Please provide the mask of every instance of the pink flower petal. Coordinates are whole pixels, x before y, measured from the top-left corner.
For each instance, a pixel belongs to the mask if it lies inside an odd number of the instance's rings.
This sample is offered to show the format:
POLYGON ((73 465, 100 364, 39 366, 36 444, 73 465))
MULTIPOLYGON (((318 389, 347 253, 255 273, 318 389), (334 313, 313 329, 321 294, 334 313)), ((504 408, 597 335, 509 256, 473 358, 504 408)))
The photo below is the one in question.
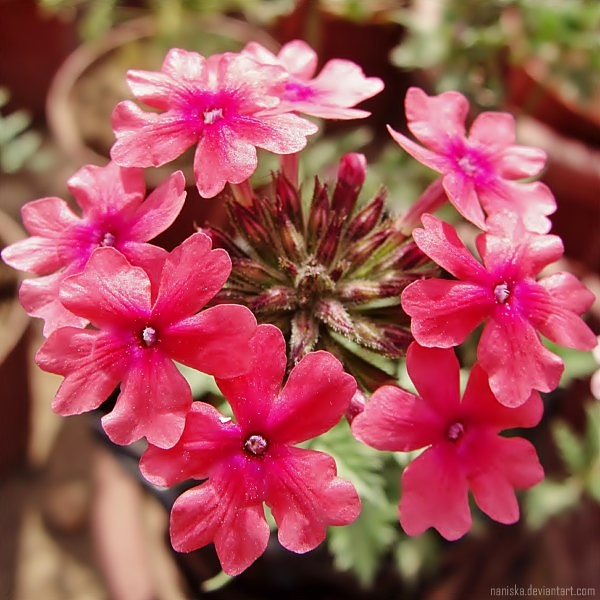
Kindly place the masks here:
POLYGON ((489 386, 488 376, 480 365, 476 363, 471 371, 461 406, 461 412, 467 425, 491 428, 498 432, 507 429, 521 427, 533 427, 540 422, 543 412, 543 403, 538 392, 532 391, 528 399, 518 407, 508 407, 500 403, 493 394, 489 386))
POLYGON ((183 207, 186 196, 184 175, 180 170, 170 176, 157 188, 153 191, 141 205, 134 215, 133 222, 129 230, 129 238, 134 241, 146 242, 164 231, 173 223, 183 207))
POLYGON ((388 125, 387 127, 388 131, 394 140, 408 153, 418 161, 432 169, 439 172, 445 172, 447 165, 447 158, 428 149, 416 143, 407 137, 396 131, 388 125))
POLYGON ((476 117, 469 131, 469 140, 478 144, 488 152, 493 155, 498 155, 514 144, 516 139, 515 128, 515 119, 511 114, 498 112, 483 112, 476 117))
POLYGON ((157 349, 142 349, 132 360, 121 384, 121 392, 113 410, 102 418, 102 425, 109 438, 116 444, 127 445, 143 437, 147 438, 148 442, 160 448, 170 448, 179 440, 184 428, 186 416, 192 402, 192 395, 188 384, 170 358, 166 357, 157 349))
POLYGON ((99 328, 112 327, 119 324, 126 328, 138 318, 150 315, 151 286, 148 276, 141 268, 132 266, 120 252, 110 247, 95 250, 81 273, 72 276, 63 281, 60 292, 60 300, 68 310, 88 320, 99 328))
POLYGON ((399 387, 386 385, 377 389, 366 404, 364 410, 352 420, 352 433, 358 440, 378 450, 391 451, 411 451, 425 447, 438 440, 445 424, 433 408, 431 404, 399 387))
POLYGON ((517 217, 511 217, 505 226, 503 234, 491 234, 478 236, 476 243, 478 251, 488 271, 493 272, 501 271, 507 276, 519 279, 526 277, 535 277, 542 268, 558 260, 563 254, 563 245, 561 239, 554 235, 536 235, 525 230, 519 223, 517 217))
POLYGON ((186 365, 217 377, 236 377, 249 371, 253 359, 249 354, 249 341, 256 331, 256 319, 250 310, 243 306, 225 304, 212 307, 163 330, 161 342, 164 351, 174 359, 186 365))
POLYGON ((115 342, 110 335, 101 332, 65 327, 54 332, 39 349, 36 355, 36 362, 41 369, 65 377, 52 403, 53 410, 64 416, 82 413, 97 408, 115 389, 127 367, 128 359, 125 347, 115 342))
POLYGON ((159 293, 153 308, 153 314, 161 321, 171 323, 197 313, 223 286, 229 276, 231 269, 231 260, 225 249, 212 249, 212 242, 210 237, 198 231, 187 238, 168 255, 162 273, 159 293))
POLYGON ((518 407, 530 397, 532 389, 547 392, 554 389, 558 384, 564 368, 562 360, 544 347, 531 324, 517 315, 497 321, 488 321, 485 326, 479 343, 477 352, 480 363, 489 376, 490 387, 499 402, 509 407, 518 407))
POLYGON ((411 330, 416 341, 423 346, 447 348, 461 344, 472 331, 492 313, 495 305, 492 292, 478 285, 448 280, 427 279, 414 282, 405 288, 401 297, 401 302, 404 309, 411 317, 411 330))
POLYGON ((161 67, 162 71, 171 77, 176 81, 180 79, 199 85, 206 85, 207 81, 206 72, 206 58, 196 52, 192 52, 177 48, 173 48, 168 51, 161 67))
POLYGON ((443 93, 437 96, 430 97, 418 88, 412 87, 407 92, 405 100, 406 115, 409 129, 417 139, 436 152, 444 154, 449 143, 457 137, 465 138, 465 122, 469 109, 468 101, 462 94, 452 91, 443 93))
POLYGON ((214 540, 216 549, 223 569, 228 575, 234 576, 239 574, 254 562, 266 549, 269 538, 269 528, 265 519, 262 505, 245 505, 242 480, 228 478, 225 484, 212 480, 181 495, 176 501, 172 508, 170 531, 172 544, 175 550, 182 552, 188 552, 204 546, 214 540))
POLYGON ((282 391, 271 410, 268 426, 273 431, 272 437, 282 443, 295 444, 323 434, 334 426, 346 411, 356 390, 356 382, 352 376, 344 372, 342 363, 329 352, 317 351, 305 355, 292 370, 282 391))
POLYGON ((300 79, 306 80, 311 79, 316 71, 318 63, 318 58, 317 54, 307 43, 302 40, 293 40, 283 45, 277 56, 278 60, 290 74, 300 79))
POLYGON ((543 169, 546 163, 547 158, 546 154, 542 149, 515 145, 511 145, 511 147, 506 149, 499 158, 496 163, 499 175, 507 179, 520 179, 532 177, 538 175, 543 169))
POLYGON ((43 336, 48 337, 58 328, 70 326, 80 328, 85 327, 90 321, 71 312, 59 301, 59 293, 63 280, 68 272, 60 271, 53 274, 38 278, 24 280, 19 291, 20 302, 29 316, 44 319, 43 336))
POLYGON ((577 314, 559 304, 543 285, 531 284, 520 293, 529 320, 540 333, 556 343, 566 347, 584 350, 592 350, 596 345, 596 336, 592 331, 577 314))
POLYGON ((41 275, 46 275, 54 272, 64 266, 65 262, 59 250, 59 244, 56 239, 46 237, 34 236, 16 242, 4 248, 1 253, 2 260, 8 265, 16 269, 41 275))
POLYGON ((221 379, 217 381, 219 388, 230 404, 237 421, 245 430, 262 429, 272 409, 275 399, 279 394, 286 368, 287 358, 285 340, 280 330, 274 326, 265 324, 257 327, 255 335, 250 343, 251 368, 245 375, 233 378, 221 379))
POLYGON ((156 167, 161 166, 173 160, 182 154, 198 140, 198 135, 194 128, 187 127, 181 114, 171 111, 159 114, 153 113, 146 113, 130 101, 125 101, 118 104, 113 112, 112 123, 117 140, 111 149, 111 157, 118 164, 127 167, 156 167))
POLYGON ((512 213, 518 217, 528 231, 542 234, 550 232, 552 224, 548 216, 556 211, 556 202, 549 188, 541 182, 528 183, 497 179, 494 185, 478 187, 478 193, 482 204, 488 215, 488 230, 494 230, 490 226, 493 222, 494 217, 499 213, 512 213))
POLYGON ((156 109, 167 110, 172 102, 172 96, 177 93, 178 87, 170 75, 162 72, 157 72, 137 70, 129 70, 127 73, 127 83, 134 96, 141 102, 156 109))
POLYGON ((540 279, 537 283, 545 288, 552 300, 558 305, 577 314, 581 314, 590 309, 595 300, 595 295, 580 281, 571 273, 565 272, 558 272, 540 279))
POLYGON ((446 540, 455 540, 461 537, 470 529, 472 521, 468 503, 468 487, 466 478, 454 454, 454 448, 450 443, 430 448, 410 463, 402 474, 402 494, 399 507, 399 520, 405 532, 412 536, 419 535, 430 527, 434 527, 446 540))
POLYGON ((328 525, 345 525, 355 520, 360 512, 360 501, 357 493, 351 483, 336 477, 336 468, 334 458, 322 453, 289 446, 286 450, 286 456, 281 458, 274 467, 266 502, 270 507, 278 527, 278 537, 281 544, 286 548, 297 553, 304 553, 316 548, 325 538, 328 525))
POLYGON ((425 229, 415 229, 413 235, 418 247, 437 263, 457 278, 483 284, 488 284, 489 276, 483 266, 469 253, 451 225, 440 220, 432 215, 424 214, 421 218, 425 229))
POLYGON ((111 162, 105 166, 88 165, 82 168, 68 180, 68 188, 87 217, 106 215, 120 211, 132 214, 135 209, 143 200, 146 189, 142 170, 135 168, 122 168, 113 162, 111 162))
POLYGON ((77 226, 80 222, 79 217, 75 214, 64 200, 56 197, 48 197, 26 203, 22 208, 21 212, 23 223, 29 233, 33 235, 48 237, 60 238, 64 231, 77 226))
POLYGON ((226 126, 208 132, 204 132, 197 146, 194 159, 194 173, 198 190, 201 196, 205 198, 211 198, 220 193, 228 182, 236 184, 248 179, 254 172, 257 166, 256 148, 247 141, 238 139, 236 133, 226 126))
POLYGON ((450 201, 460 214, 479 228, 485 230, 485 216, 480 203, 480 198, 476 191, 478 191, 472 178, 466 176, 462 171, 457 170, 453 170, 446 173, 443 178, 443 185, 450 201))
POLYGON ((171 449, 163 449, 150 445, 140 459, 140 469, 144 477, 154 485, 163 486, 170 486, 188 479, 205 479, 217 467, 222 463, 229 460, 239 449, 241 444, 239 427, 225 417, 216 409, 207 403, 195 401, 188 412, 184 431, 178 442, 171 449))

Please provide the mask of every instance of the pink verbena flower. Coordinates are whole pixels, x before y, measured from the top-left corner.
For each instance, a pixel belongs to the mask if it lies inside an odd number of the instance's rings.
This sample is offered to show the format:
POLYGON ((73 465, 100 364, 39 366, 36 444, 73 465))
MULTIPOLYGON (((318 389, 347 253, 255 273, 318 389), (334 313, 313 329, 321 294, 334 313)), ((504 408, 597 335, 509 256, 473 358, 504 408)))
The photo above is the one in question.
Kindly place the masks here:
POLYGON ((284 45, 276 56, 257 42, 248 43, 242 52, 252 57, 261 64, 282 66, 291 76, 281 97, 282 102, 278 110, 296 111, 312 116, 329 119, 347 119, 364 118, 371 114, 367 111, 350 108, 384 90, 384 82, 376 77, 366 77, 360 67, 351 61, 342 59, 333 59, 327 62, 319 74, 315 77, 318 61, 317 53, 303 40, 293 40, 284 45))
POLYGON ((477 238, 477 248, 483 261, 483 266, 466 249, 451 226, 430 215, 422 215, 424 229, 416 229, 413 233, 417 247, 459 280, 431 279, 414 282, 405 289, 401 297, 402 306, 411 317, 411 330, 416 341, 422 345, 446 348, 460 344, 480 323, 486 322, 477 349, 478 360, 489 376, 491 389, 500 402, 507 406, 520 406, 530 395, 532 389, 549 392, 558 385, 564 367, 561 359, 552 353, 542 344, 538 332, 560 345, 583 350, 592 350, 596 339, 591 329, 579 318, 592 304, 595 296, 570 273, 561 272, 535 280, 541 269, 562 256, 563 248, 560 238, 553 235, 540 235, 527 232, 513 220, 511 228, 505 223, 506 236, 483 234, 477 238))
POLYGON ((470 489, 479 508, 494 520, 507 524, 519 520, 519 509, 514 490, 531 487, 543 479, 543 471, 533 446, 526 440, 516 437, 507 438, 497 435, 500 431, 511 428, 536 426, 542 415, 543 406, 538 392, 532 392, 527 401, 518 408, 506 408, 498 403, 489 389, 486 375, 477 363, 472 370, 461 402, 459 387, 459 364, 453 350, 424 348, 413 342, 407 353, 407 370, 418 392, 418 397, 397 386, 384 386, 378 389, 352 423, 352 431, 359 440, 379 450, 406 452, 426 448, 424 452, 411 462, 402 474, 402 493, 399 506, 399 521, 408 535, 418 535, 432 526, 448 540, 454 540, 465 534, 472 526, 467 494, 470 489))
POLYGON ((68 187, 82 211, 81 217, 73 212, 65 201, 56 197, 43 198, 26 204, 22 209, 23 222, 31 236, 2 250, 2 259, 12 267, 44 276, 24 281, 20 290, 20 300, 29 315, 45 319, 44 335, 48 336, 59 327, 66 325, 84 327, 89 321, 80 315, 74 315, 59 301, 59 290, 62 282, 67 276, 80 272, 95 248, 111 245, 126 256, 131 263, 152 270, 163 263, 166 253, 163 249, 145 243, 169 227, 182 209, 186 194, 183 174, 179 171, 173 174, 144 201, 146 187, 141 169, 127 169, 110 162, 106 167, 86 166, 68 180, 68 187))
POLYGON ((552 226, 547 216, 556 210, 556 203, 549 189, 540 182, 526 183, 518 180, 538 175, 545 165, 546 154, 539 149, 515 145, 515 118, 508 113, 484 112, 475 119, 467 137, 464 124, 469 110, 468 100, 461 94, 453 91, 430 97, 418 88, 410 88, 406 94, 405 106, 409 130, 427 147, 423 147, 388 126, 391 135, 400 146, 419 161, 442 174, 443 187, 450 201, 464 217, 482 229, 486 229, 484 209, 488 216, 505 212, 517 214, 528 230, 546 234, 552 226))
POLYGON ((97 408, 121 382, 121 389, 115 408, 101 420, 110 439, 117 444, 128 444, 144 436, 152 443, 161 447, 172 447, 181 436, 187 412, 192 402, 191 389, 173 361, 222 377, 236 376, 248 368, 248 341, 256 331, 256 320, 247 308, 234 305, 218 306, 199 312, 223 285, 231 270, 231 261, 224 249, 211 250, 210 237, 196 232, 171 252, 165 261, 159 285, 153 285, 149 276, 142 268, 132 266, 115 248, 100 248, 93 253, 82 273, 66 279, 61 288, 61 300, 70 311, 88 321, 97 329, 62 328, 55 331, 38 350, 36 361, 42 369, 65 377, 53 401, 52 408, 61 415, 77 414, 97 408))
POLYGON ((232 576, 243 571, 265 551, 269 537, 269 529, 264 515, 263 502, 269 506, 277 523, 279 541, 286 549, 303 554, 324 541, 327 525, 344 525, 353 521, 360 513, 360 500, 352 484, 337 477, 334 458, 324 453, 296 447, 298 443, 322 434, 335 425, 348 407, 356 388, 355 380, 343 371, 341 363, 326 351, 309 353, 294 367, 281 390, 287 361, 284 336, 273 325, 260 325, 252 342, 253 367, 248 374, 232 379, 216 381, 231 406, 236 421, 224 416, 211 405, 195 401, 188 416, 184 433, 174 448, 165 451, 150 446, 140 460, 140 468, 145 477, 154 484, 168 486, 188 478, 209 480, 179 496, 172 508, 170 529, 172 545, 176 550, 187 552, 214 542, 223 570, 232 576))
POLYGON ((113 114, 113 127, 117 139, 111 150, 112 159, 123 166, 156 167, 172 161, 195 143, 194 172, 199 193, 205 197, 213 197, 223 190, 226 183, 241 183, 251 176, 257 165, 256 146, 280 154, 296 153, 306 145, 306 136, 317 131, 316 125, 293 114, 262 114, 267 110, 278 106, 288 78, 287 73, 281 67, 260 65, 249 57, 232 53, 218 54, 206 58, 199 54, 178 49, 168 51, 160 72, 129 71, 127 81, 137 100, 161 112, 144 112, 132 101, 118 103, 113 114))

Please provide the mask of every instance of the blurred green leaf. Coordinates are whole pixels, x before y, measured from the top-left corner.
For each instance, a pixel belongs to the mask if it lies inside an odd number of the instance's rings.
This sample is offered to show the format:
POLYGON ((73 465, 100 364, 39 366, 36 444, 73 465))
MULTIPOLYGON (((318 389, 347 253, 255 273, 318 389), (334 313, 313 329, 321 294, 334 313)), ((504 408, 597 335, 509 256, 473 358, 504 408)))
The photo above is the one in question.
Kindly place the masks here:
POLYGON ((565 423, 559 421, 553 424, 552 429, 553 438, 559 450, 561 458, 571 474, 578 474, 584 471, 589 462, 584 443, 565 423))
POLYGON ((524 504, 527 522, 532 528, 537 529, 544 525, 548 519, 565 511, 573 507, 579 502, 582 491, 579 481, 574 478, 570 478, 562 482, 558 482, 547 479, 527 491, 524 504))

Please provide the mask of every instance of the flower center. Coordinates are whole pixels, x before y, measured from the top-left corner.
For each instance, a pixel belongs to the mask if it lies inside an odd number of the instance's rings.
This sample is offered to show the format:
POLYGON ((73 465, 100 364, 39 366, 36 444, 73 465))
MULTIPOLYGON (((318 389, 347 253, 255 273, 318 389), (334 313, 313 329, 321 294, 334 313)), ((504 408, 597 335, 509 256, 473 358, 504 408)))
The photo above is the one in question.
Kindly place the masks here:
POLYGON ((501 304, 505 304, 508 300, 510 298, 511 292, 509 285, 505 282, 498 284, 494 287, 494 296, 497 303, 501 304))
POLYGON ((202 115, 203 120, 204 124, 208 125, 212 125, 217 121, 223 118, 223 108, 213 108, 204 111, 202 115))
POLYGON ((297 293, 297 298, 300 306, 305 307, 316 301, 325 294, 332 291, 335 287, 327 269, 313 257, 300 267, 294 283, 297 293))
POLYGON ((448 429, 446 435, 449 440, 453 442, 457 442, 464 434, 464 426, 459 422, 454 422, 448 429))
POLYGON ((254 456, 260 456, 264 455, 268 447, 268 442, 262 435, 254 434, 249 436, 245 442, 243 447, 246 452, 254 456))
POLYGON ((115 235, 109 232, 106 232, 99 243, 100 247, 112 247, 115 245, 116 239, 115 235))
POLYGON ((151 347, 155 346, 158 342, 158 332, 154 328, 150 326, 146 326, 141 333, 141 338, 142 344, 146 347, 151 347))

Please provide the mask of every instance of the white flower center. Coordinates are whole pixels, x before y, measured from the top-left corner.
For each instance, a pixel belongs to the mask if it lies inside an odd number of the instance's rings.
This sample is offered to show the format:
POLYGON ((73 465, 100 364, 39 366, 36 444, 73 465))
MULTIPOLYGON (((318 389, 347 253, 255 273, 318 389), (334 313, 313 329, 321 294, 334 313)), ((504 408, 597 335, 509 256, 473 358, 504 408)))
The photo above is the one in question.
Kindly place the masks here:
POLYGON ((498 304, 505 304, 508 300, 511 294, 509 286, 507 283, 503 282, 503 283, 496 285, 494 289, 494 296, 498 304))
POLYGON ((222 108, 213 108, 203 112, 203 122, 208 125, 212 125, 217 121, 223 118, 223 112, 222 108))
POLYGON ((249 436, 244 445, 244 450, 249 453, 255 456, 262 456, 266 451, 268 447, 268 442, 262 435, 254 434, 249 436))
POLYGON ((146 347, 151 347, 155 346, 158 342, 158 333, 154 328, 150 326, 146 326, 143 330, 141 334, 141 338, 143 343, 146 347))

